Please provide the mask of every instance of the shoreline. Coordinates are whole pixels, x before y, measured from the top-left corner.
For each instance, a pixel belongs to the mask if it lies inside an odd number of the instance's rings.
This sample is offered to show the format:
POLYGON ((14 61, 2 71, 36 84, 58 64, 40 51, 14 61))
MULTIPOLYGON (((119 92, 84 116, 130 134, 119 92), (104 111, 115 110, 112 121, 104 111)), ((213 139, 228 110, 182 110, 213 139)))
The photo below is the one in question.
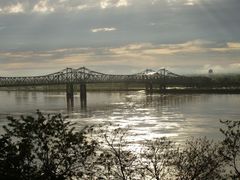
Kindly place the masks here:
MULTIPOLYGON (((157 91, 156 92, 160 93, 175 94, 240 94, 240 89, 168 89, 164 90, 157 91)), ((155 90, 153 92, 155 93, 155 90)))
MULTIPOLYGON (((169 94, 240 94, 240 88, 228 89, 190 89, 192 88, 184 89, 176 89, 172 88, 174 89, 164 89, 166 90, 153 89, 152 92, 145 92, 148 94, 154 93, 154 94, 158 93, 169 94)), ((100 89, 89 89, 86 91, 91 92, 115 92, 134 91, 145 91, 145 89, 141 88, 136 88, 118 89, 107 89, 104 88, 100 89)), ((8 90, 4 89, 0 89, 0 91, 13 91, 32 92, 63 92, 67 91, 63 89, 47 89, 49 90, 43 89, 14 89, 8 90)), ((80 91, 76 89, 75 92, 79 92, 80 91)))

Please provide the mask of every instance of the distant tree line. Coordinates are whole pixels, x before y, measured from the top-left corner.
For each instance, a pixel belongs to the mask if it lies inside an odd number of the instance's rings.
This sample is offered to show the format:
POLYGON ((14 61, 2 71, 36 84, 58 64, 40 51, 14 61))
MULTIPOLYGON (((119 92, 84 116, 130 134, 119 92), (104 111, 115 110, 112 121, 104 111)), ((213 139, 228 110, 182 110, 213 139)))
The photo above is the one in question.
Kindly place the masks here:
POLYGON ((240 75, 228 75, 224 76, 214 76, 213 81, 214 81, 214 85, 217 87, 238 87, 239 89, 240 85, 240 75))
POLYGON ((128 130, 119 128, 110 131, 106 126, 89 126, 77 131, 71 123, 60 114, 54 115, 44 115, 38 110, 35 116, 22 116, 19 118, 8 117, 9 122, 7 126, 4 126, 5 133, 1 135, 0 142, 0 180, 56 180, 73 179, 96 180, 146 180, 151 179, 160 180, 170 179, 183 180, 230 179, 240 179, 240 121, 220 121, 225 126, 220 130, 224 137, 222 141, 217 143, 205 138, 187 140, 183 145, 178 145, 172 141, 166 138, 161 138, 145 141, 137 151, 134 146, 128 138, 128 130))
POLYGON ((227 75, 213 75, 209 77, 203 76, 193 76, 192 79, 193 84, 191 84, 195 87, 202 88, 240 88, 240 76, 239 74, 235 74, 233 75, 229 74, 227 75))

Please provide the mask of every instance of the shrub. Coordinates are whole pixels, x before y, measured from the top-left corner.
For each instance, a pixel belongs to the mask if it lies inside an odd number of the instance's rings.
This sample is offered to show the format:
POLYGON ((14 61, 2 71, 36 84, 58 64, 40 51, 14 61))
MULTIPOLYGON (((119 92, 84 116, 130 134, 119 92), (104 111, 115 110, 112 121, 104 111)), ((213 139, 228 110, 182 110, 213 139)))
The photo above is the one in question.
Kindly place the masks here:
POLYGON ((173 173, 173 161, 175 153, 175 144, 171 141, 164 137, 163 138, 159 138, 154 140, 149 140, 144 144, 143 151, 141 154, 141 159, 142 157, 141 164, 142 170, 141 174, 148 179, 162 180, 165 179, 172 177, 173 173))
POLYGON ((98 161, 99 165, 103 167, 102 171, 99 174, 100 177, 107 180, 111 179, 130 180, 137 179, 137 164, 136 160, 137 158, 137 154, 128 149, 129 142, 126 140, 127 134, 127 129, 119 128, 117 128, 112 131, 108 132, 108 131, 103 132, 103 144, 100 150, 101 152, 99 156, 98 161))
POLYGON ((201 180, 210 179, 222 179, 222 177, 224 173, 224 167, 225 161, 224 157, 221 156, 220 152, 222 151, 222 147, 218 144, 211 141, 206 138, 200 138, 198 139, 194 139, 186 141, 182 148, 179 148, 178 153, 177 152, 175 159, 174 157, 176 173, 176 179, 186 180, 197 179, 203 179, 201 180))
POLYGON ((31 116, 21 116, 20 120, 12 117, 8 117, 9 122, 8 127, 4 126, 5 134, 2 135, 0 139, 0 179, 41 179, 45 180, 52 179, 70 179, 75 176, 81 177, 85 171, 86 173, 85 164, 94 153, 96 142, 88 139, 86 134, 89 128, 85 128, 78 132, 74 132, 74 128, 70 128, 71 126, 69 122, 65 122, 65 119, 59 114, 45 117, 40 111, 37 111, 35 118, 31 116))
POLYGON ((220 130, 225 137, 225 138, 223 141, 224 151, 222 151, 222 155, 224 156, 227 161, 227 163, 230 167, 230 176, 233 178, 240 178, 240 121, 233 121, 227 120, 229 121, 220 121, 225 127, 221 129, 220 130))
POLYGON ((63 180, 67 179, 108 180, 134 180, 153 179, 157 180, 172 179, 179 179, 183 180, 196 179, 240 179, 240 122, 236 121, 220 121, 225 127, 220 130, 226 138, 221 143, 216 143, 206 138, 193 139, 186 141, 183 145, 178 147, 175 143, 166 138, 162 138, 149 140, 142 144, 142 152, 139 154, 128 148, 131 142, 127 141, 128 133, 127 129, 117 128, 110 132, 105 125, 105 131, 95 126, 86 127, 76 132, 72 124, 65 119, 61 114, 44 116, 40 111, 37 111, 35 116, 22 116, 17 119, 13 117, 8 117, 9 122, 8 126, 4 126, 5 133, 0 136, 0 180, 13 180, 17 179, 22 180, 63 180), (229 165, 231 172, 226 171, 229 165), (89 135, 94 134, 94 136, 89 135))

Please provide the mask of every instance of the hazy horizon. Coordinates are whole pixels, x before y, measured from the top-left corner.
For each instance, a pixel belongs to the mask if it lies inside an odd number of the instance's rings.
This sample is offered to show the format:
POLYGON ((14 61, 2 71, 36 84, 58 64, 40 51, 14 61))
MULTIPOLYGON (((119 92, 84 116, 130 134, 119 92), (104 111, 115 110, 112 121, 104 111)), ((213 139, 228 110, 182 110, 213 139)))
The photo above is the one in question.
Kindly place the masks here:
POLYGON ((156 70, 164 67, 172 72, 180 74, 207 74, 209 69, 213 69, 214 74, 239 73, 240 67, 240 4, 238 0, 121 0, 37 0, 1 0, 0 5, 0 76, 19 76, 42 75, 58 71, 67 67, 76 68, 84 66, 90 69, 104 73, 125 74, 131 74, 142 71, 147 68, 156 70))

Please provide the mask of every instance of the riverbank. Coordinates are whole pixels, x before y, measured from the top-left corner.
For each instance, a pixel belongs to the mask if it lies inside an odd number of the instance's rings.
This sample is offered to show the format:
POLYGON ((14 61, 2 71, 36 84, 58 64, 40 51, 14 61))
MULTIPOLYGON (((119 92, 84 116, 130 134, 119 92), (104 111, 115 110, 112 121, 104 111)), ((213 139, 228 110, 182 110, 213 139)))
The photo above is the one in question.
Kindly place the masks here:
POLYGON ((175 94, 240 94, 240 89, 197 89, 193 88, 195 89, 173 89, 157 90, 153 90, 154 93, 158 93, 175 94))
MULTIPOLYGON (((173 94, 240 94, 240 88, 230 88, 226 89, 222 88, 216 89, 207 89, 199 88, 201 89, 193 88, 169 88, 160 90, 156 88, 155 87, 152 91, 152 93, 156 93, 173 94)), ((117 92, 132 91, 136 91, 145 90, 145 88, 143 87, 136 87, 122 88, 114 87, 116 88, 108 87, 95 88, 93 87, 87 87, 87 91, 90 92, 117 92)), ((67 91, 63 88, 54 89, 52 88, 34 88, 36 89, 28 88, 12 88, 8 89, 4 88, 1 88, 0 91, 18 91, 37 92, 63 92, 67 91)), ((74 88, 75 93, 76 92, 80 92, 78 88, 74 88)))

